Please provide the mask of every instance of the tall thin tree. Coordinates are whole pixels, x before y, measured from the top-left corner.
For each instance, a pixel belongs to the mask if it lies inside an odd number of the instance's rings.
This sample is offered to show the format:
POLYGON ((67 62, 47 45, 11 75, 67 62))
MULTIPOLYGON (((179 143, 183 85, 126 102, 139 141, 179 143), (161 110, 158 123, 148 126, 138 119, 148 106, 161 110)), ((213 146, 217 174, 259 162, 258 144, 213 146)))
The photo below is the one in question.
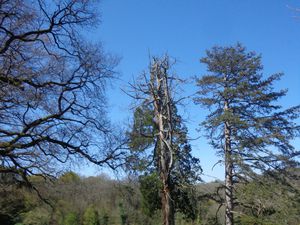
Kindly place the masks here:
MULTIPOLYGON (((194 159, 190 154, 190 147, 187 142, 186 135, 186 130, 182 126, 180 117, 177 113, 174 90, 176 89, 174 85, 176 78, 170 74, 170 69, 171 65, 169 57, 159 58, 154 57, 151 62, 149 75, 148 73, 143 74, 140 81, 132 85, 133 93, 133 97, 141 101, 139 106, 135 112, 135 120, 133 129, 130 134, 130 138, 133 142, 131 144, 131 148, 139 151, 143 151, 154 145, 152 166, 154 165, 159 175, 161 184, 161 203, 163 215, 163 224, 168 225, 172 225, 175 223, 174 218, 175 204, 174 200, 177 198, 174 195, 175 191, 174 186, 175 182, 183 183, 185 179, 178 180, 181 174, 187 175, 187 170, 191 170, 192 166, 187 168, 185 163, 194 159), (173 171, 176 170, 178 174, 173 171)), ((147 158, 144 162, 150 162, 147 158)), ((197 159, 194 164, 198 163, 197 159)), ((186 180, 190 178, 189 176, 186 180)))
POLYGON ((225 205, 226 211, 225 215, 226 225, 234 225, 234 207, 237 202, 234 195, 234 186, 236 182, 252 177, 259 171, 278 170, 283 170, 290 166, 294 166, 297 162, 296 158, 299 154, 292 145, 291 141, 300 134, 300 126, 295 123, 295 119, 299 118, 300 106, 296 106, 283 110, 281 106, 274 103, 281 97, 286 96, 287 90, 273 91, 273 82, 280 79, 282 73, 274 74, 264 79, 262 72, 263 67, 261 63, 261 57, 253 52, 247 52, 240 43, 235 46, 225 47, 214 47, 206 52, 206 56, 201 59, 202 63, 206 64, 210 74, 197 79, 198 95, 195 99, 195 103, 203 106, 209 109, 210 113, 202 124, 205 128, 207 136, 213 148, 217 150, 223 156, 225 168, 225 205))

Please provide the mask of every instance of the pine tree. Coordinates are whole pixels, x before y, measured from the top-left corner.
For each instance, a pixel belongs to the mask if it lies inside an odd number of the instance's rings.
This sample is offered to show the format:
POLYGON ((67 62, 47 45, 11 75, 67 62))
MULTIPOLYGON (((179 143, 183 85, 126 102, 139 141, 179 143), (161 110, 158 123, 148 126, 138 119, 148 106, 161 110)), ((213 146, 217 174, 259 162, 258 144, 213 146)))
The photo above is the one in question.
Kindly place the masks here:
POLYGON ((245 48, 240 43, 235 46, 229 47, 214 47, 210 50, 206 52, 206 57, 202 58, 201 62, 207 65, 209 75, 205 75, 197 79, 198 95, 195 99, 195 103, 203 106, 209 109, 210 113, 202 124, 212 147, 217 150, 220 155, 223 156, 225 168, 225 198, 226 216, 225 214, 226 225, 232 225, 234 222, 233 213, 235 201, 234 194, 234 184, 239 181, 252 177, 259 171, 278 170, 283 170, 298 163, 293 158, 298 154, 290 142, 299 135, 300 127, 294 122, 299 116, 300 106, 293 107, 283 110, 281 106, 274 103, 280 98, 286 95, 287 90, 274 91, 273 87, 273 83, 281 78, 281 73, 275 74, 265 78, 262 74, 263 67, 261 63, 261 56, 257 55, 253 52, 247 52, 245 48))

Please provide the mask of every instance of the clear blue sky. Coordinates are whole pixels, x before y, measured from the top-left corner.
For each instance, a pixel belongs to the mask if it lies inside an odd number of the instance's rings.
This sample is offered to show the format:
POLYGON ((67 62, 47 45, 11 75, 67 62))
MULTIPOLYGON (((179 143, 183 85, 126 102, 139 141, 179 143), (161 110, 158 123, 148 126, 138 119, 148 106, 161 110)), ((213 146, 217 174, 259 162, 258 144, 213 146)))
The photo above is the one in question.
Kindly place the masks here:
MULTIPOLYGON (((120 74, 120 81, 114 81, 114 88, 108 92, 110 108, 110 116, 114 122, 122 123, 130 117, 129 105, 132 100, 122 93, 118 88, 126 86, 131 79, 147 68, 149 61, 149 55, 160 55, 166 52, 177 59, 179 63, 174 67, 178 75, 185 78, 206 73, 204 66, 199 63, 199 59, 205 54, 205 50, 215 45, 230 45, 240 42, 246 46, 248 50, 255 51, 262 54, 265 74, 267 75, 277 72, 284 72, 285 76, 276 84, 276 88, 289 88, 289 93, 281 102, 286 108, 300 103, 300 15, 293 8, 300 7, 300 0, 168 0, 102 0, 100 6, 102 23, 96 31, 89 34, 95 40, 102 40, 105 49, 123 58, 118 67, 120 74)), ((216 167, 212 171, 212 167, 218 160, 214 151, 207 145, 207 141, 202 138, 193 142, 194 154, 200 158, 205 174, 223 179, 223 167, 216 167)), ((196 128, 207 112, 197 106, 189 105, 186 109, 185 117, 189 120, 188 125, 191 137, 197 137, 196 128)), ((196 90, 191 84, 185 94, 189 94, 196 90)), ((208 181, 214 179, 208 176, 203 176, 204 180, 208 181)), ((300 146, 300 142, 296 139, 295 144, 300 146)))

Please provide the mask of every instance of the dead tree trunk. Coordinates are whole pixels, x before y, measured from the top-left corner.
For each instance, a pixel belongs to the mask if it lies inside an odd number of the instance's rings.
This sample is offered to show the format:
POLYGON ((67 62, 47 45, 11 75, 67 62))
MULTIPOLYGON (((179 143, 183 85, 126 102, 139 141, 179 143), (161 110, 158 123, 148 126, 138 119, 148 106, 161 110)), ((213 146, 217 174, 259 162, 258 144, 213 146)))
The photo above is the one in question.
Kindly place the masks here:
POLYGON ((174 212, 173 201, 171 197, 171 188, 170 175, 173 165, 173 155, 174 155, 172 139, 173 139, 172 135, 173 131, 172 122, 172 108, 171 106, 172 102, 169 90, 169 86, 168 77, 167 71, 169 67, 169 62, 167 57, 161 60, 154 59, 151 68, 150 88, 154 106, 154 111, 157 123, 158 131, 157 140, 159 148, 156 150, 158 154, 158 168, 160 176, 162 183, 162 202, 163 224, 166 225, 175 225, 174 212))
MULTIPOLYGON (((171 199, 171 195, 170 191, 169 184, 168 180, 164 181, 163 181, 162 200, 163 220, 163 224, 166 225, 174 225, 175 223, 174 213, 173 200, 171 199)), ((163 174, 160 175, 163 176, 163 174)), ((166 178, 165 176, 164 179, 166 178)))

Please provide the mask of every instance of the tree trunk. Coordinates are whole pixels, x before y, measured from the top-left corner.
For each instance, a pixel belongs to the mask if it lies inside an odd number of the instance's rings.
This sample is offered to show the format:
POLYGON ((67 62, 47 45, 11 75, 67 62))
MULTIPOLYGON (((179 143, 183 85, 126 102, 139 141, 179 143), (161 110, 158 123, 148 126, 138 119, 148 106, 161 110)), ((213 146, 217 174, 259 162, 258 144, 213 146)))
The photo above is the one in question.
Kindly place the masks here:
POLYGON ((171 99, 168 84, 168 76, 167 72, 168 66, 168 61, 164 61, 159 64, 155 62, 152 66, 151 79, 151 91, 153 99, 154 109, 155 116, 157 120, 157 125, 159 132, 157 141, 159 142, 159 160, 158 167, 163 187, 162 188, 162 194, 161 198, 162 206, 163 221, 163 225, 174 225, 175 223, 174 211, 173 202, 171 195, 170 175, 173 165, 173 149, 172 143, 173 139, 172 135, 173 131, 172 122, 171 99))
MULTIPOLYGON (((233 213, 233 206, 234 208, 233 201, 233 164, 232 160, 231 143, 231 130, 229 122, 225 122, 225 127, 224 131, 225 139, 225 187, 225 225, 232 225, 234 224, 233 213)), ((225 101, 224 108, 225 113, 229 108, 229 106, 228 101, 225 101)))
POLYGON ((175 224, 174 211, 172 199, 171 200, 170 187, 169 183, 166 179, 163 184, 162 197, 162 201, 163 225, 173 225, 175 224))
POLYGON ((234 224, 233 217, 233 171, 232 173, 233 166, 231 160, 231 154, 230 150, 225 153, 225 210, 226 208, 225 217, 226 225, 232 225, 234 224))
POLYGON ((159 165, 160 171, 160 178, 162 182, 162 194, 161 198, 162 206, 163 221, 163 225, 173 225, 175 224, 175 220, 173 206, 173 201, 171 198, 171 190, 170 177, 169 170, 170 172, 169 164, 168 149, 163 140, 160 140, 160 167, 159 165))

